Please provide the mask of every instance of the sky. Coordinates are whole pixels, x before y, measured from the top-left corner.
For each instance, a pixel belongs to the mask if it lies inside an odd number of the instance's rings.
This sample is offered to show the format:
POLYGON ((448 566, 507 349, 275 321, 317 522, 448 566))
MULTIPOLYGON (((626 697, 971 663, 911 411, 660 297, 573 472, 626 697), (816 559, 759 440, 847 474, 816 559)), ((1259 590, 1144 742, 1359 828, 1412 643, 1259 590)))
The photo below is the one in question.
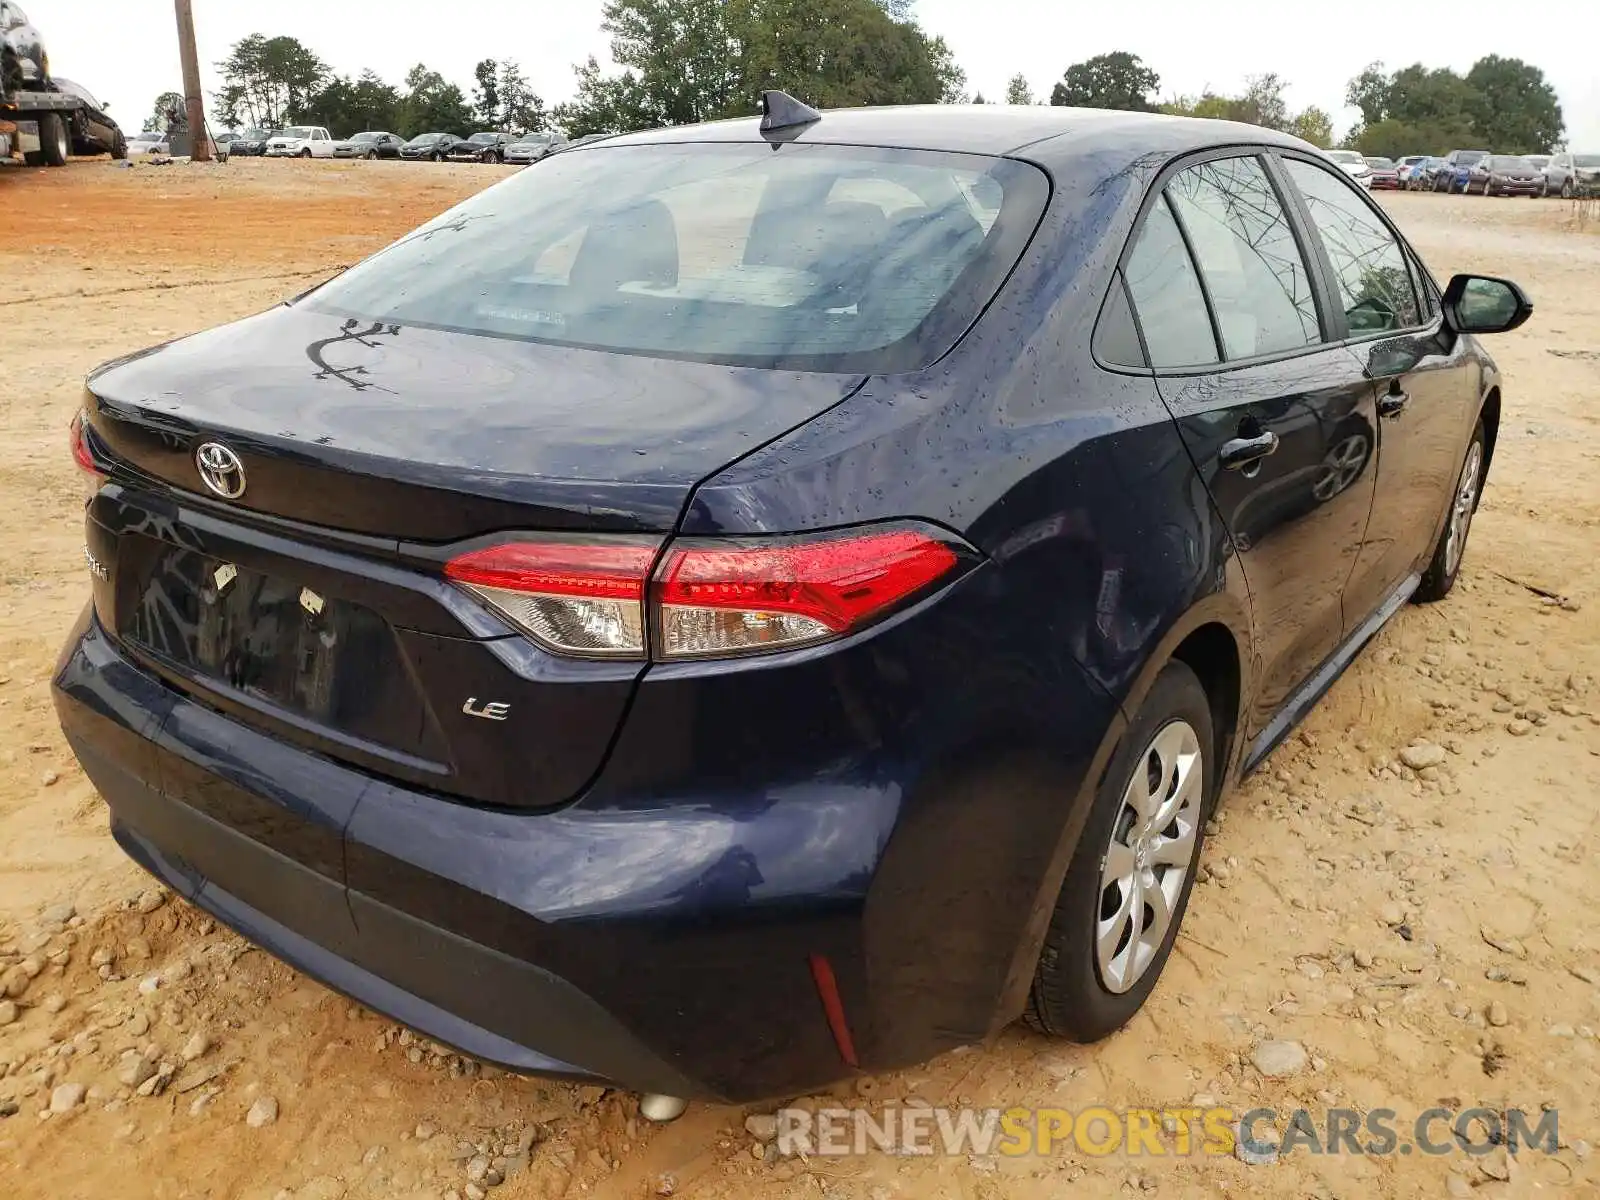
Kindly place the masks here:
MULTIPOLYGON (((1579 15, 1593 0, 1348 0, 1318 9, 1271 0, 1147 0, 1090 6, 1052 0, 916 0, 914 11, 926 31, 943 35, 969 77, 969 88, 997 100, 1011 75, 1022 72, 1042 99, 1069 64, 1112 50, 1131 50, 1161 75, 1161 96, 1242 90, 1246 76, 1273 71, 1290 82, 1287 98, 1294 109, 1314 104, 1330 112, 1342 134, 1359 116, 1342 102, 1346 82, 1369 62, 1380 59, 1391 69, 1417 62, 1464 71, 1485 53, 1521 58, 1542 68, 1561 99, 1572 149, 1600 152, 1600 60, 1592 37, 1581 35, 1579 15)), ((220 83, 213 66, 239 38, 254 32, 296 35, 342 74, 370 67, 395 84, 419 58, 470 92, 473 64, 483 58, 516 58, 547 105, 572 95, 572 66, 592 53, 606 61, 607 38, 600 29, 601 0, 447 0, 269 0, 193 0, 206 96, 220 83)), ((45 35, 55 70, 98 94, 127 127, 138 129, 158 92, 182 89, 171 0, 24 0, 24 6, 45 35)))

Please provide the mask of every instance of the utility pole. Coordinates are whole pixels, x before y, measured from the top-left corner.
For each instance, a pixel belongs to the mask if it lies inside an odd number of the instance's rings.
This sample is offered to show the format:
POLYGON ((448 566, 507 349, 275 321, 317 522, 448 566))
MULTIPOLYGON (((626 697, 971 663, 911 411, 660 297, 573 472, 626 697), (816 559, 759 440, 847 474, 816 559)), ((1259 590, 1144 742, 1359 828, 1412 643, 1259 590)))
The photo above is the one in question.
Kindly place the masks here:
POLYGON ((175 0, 186 109, 191 141, 191 160, 198 162, 208 162, 212 160, 210 137, 206 128, 191 0, 175 0))

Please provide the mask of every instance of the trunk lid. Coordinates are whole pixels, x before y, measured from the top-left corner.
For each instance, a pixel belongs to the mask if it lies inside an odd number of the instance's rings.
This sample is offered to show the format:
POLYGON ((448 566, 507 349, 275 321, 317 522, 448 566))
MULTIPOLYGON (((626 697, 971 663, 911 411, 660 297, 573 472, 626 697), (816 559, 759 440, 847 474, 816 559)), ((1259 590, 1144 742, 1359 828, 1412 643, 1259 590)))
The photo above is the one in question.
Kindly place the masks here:
POLYGON ((112 363, 90 380, 89 443, 111 475, 90 506, 88 537, 97 612, 108 633, 168 685, 272 736, 371 773, 463 800, 509 807, 545 807, 573 799, 600 768, 644 664, 567 659, 542 650, 442 576, 441 566, 460 544, 481 545, 499 530, 670 534, 698 481, 847 396, 860 378, 684 363, 361 322, 285 308, 112 363), (195 452, 210 441, 230 448, 244 471, 243 493, 226 501, 203 486, 195 452))
POLYGON ((353 319, 287 306, 122 360, 96 373, 88 385, 98 399, 94 428, 115 457, 174 487, 206 497, 194 457, 200 443, 219 440, 238 453, 248 482, 234 507, 336 530, 416 542, 448 542, 504 529, 670 532, 694 485, 720 468, 834 405, 857 389, 863 377, 701 364, 553 346, 353 319))

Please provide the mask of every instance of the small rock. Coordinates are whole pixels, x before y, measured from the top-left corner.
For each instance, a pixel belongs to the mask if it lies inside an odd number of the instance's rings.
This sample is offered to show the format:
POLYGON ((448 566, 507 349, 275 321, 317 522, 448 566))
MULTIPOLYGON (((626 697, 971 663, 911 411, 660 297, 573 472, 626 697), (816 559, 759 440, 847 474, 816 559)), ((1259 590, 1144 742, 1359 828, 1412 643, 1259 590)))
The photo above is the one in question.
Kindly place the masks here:
POLYGON ((19 1111, 20 1107, 16 1101, 8 1098, 0 1098, 0 1118, 6 1118, 14 1115, 19 1111))
POLYGON ((55 1015, 63 1011, 67 1004, 66 998, 57 992, 44 999, 42 1006, 48 1014, 55 1015))
POLYGON ((1451 1174, 1448 1178, 1446 1184, 1446 1190, 1449 1196, 1457 1198, 1471 1197, 1473 1193, 1471 1185, 1459 1175, 1451 1174))
POLYGON ((41 777, 41 785, 45 787, 51 787, 59 781, 60 777, 58 772, 51 770, 44 773, 41 777))
POLYGON ((1384 904, 1380 911, 1380 915, 1385 924, 1392 926, 1399 926, 1404 920, 1404 911, 1401 905, 1392 901, 1384 904))
POLYGON ((437 1132, 437 1128, 432 1123, 424 1121, 420 1123, 415 1127, 414 1136, 418 1141, 424 1141, 429 1140, 435 1136, 437 1132))
POLYGON ((482 1182, 490 1167, 489 1159, 485 1156, 480 1154, 474 1156, 468 1163, 466 1167, 466 1174, 469 1181, 476 1182, 482 1182))
POLYGON ((83 1103, 86 1093, 86 1087, 78 1083, 66 1083, 58 1086, 52 1091, 48 1111, 54 1114, 63 1114, 71 1111, 83 1103))
POLYGON ((747 1132, 760 1143, 767 1143, 773 1141, 777 1135, 777 1121, 776 1116, 769 1114, 753 1114, 745 1119, 744 1125, 747 1132))
POLYGON ((190 1103, 188 1111, 191 1117, 198 1117, 208 1110, 220 1094, 220 1090, 207 1090, 199 1095, 190 1103))
POLYGON ((134 1037, 144 1037, 148 1032, 150 1025, 148 1016, 141 1012, 135 1012, 127 1024, 127 1031, 134 1037))
POLYGON ((253 1103, 246 1116, 246 1124, 251 1128, 260 1128, 273 1123, 277 1120, 279 1111, 278 1103, 274 1097, 264 1096, 259 1098, 253 1103))
POLYGON ((1547 1030, 1548 1036, 1562 1038, 1571 1038, 1575 1036, 1575 1031, 1572 1025, 1566 1024, 1557 1024, 1552 1026, 1547 1030))
POLYGON ((1357 967, 1364 970, 1372 967, 1374 962, 1372 954, 1365 950, 1357 949, 1353 954, 1353 961, 1357 967))
POLYGON ((1252 1062, 1263 1075, 1270 1078, 1283 1078, 1291 1076, 1303 1070, 1307 1062, 1307 1055, 1302 1045, 1294 1041, 1267 1040, 1257 1044, 1252 1054, 1252 1062))
POLYGON ((8 1000, 0 1000, 0 1027, 11 1025, 18 1020, 19 1010, 14 1001, 8 1000))
POLYGON ((138 986, 138 990, 141 995, 152 995, 160 988, 160 980, 158 976, 152 975, 141 980, 138 986))
POLYGON ((141 892, 136 901, 135 907, 140 914, 152 914, 165 903, 165 895, 161 890, 152 888, 141 892))
POLYGON ((469 1182, 464 1189, 464 1193, 466 1200, 487 1200, 488 1192, 482 1185, 469 1182))
POLYGON ((65 925, 76 913, 75 905, 70 902, 63 902, 47 906, 40 914, 40 922, 49 925, 65 925))
POLYGON ((677 1189, 677 1181, 671 1173, 662 1173, 655 1181, 654 1194, 659 1197, 670 1197, 674 1195, 677 1189))
POLYGON ((1507 722, 1506 730, 1511 736, 1522 737, 1529 733, 1532 728, 1532 724, 1526 720, 1519 718, 1507 722))
POLYGON ((1498 999, 1489 1004, 1485 1013, 1486 1019, 1491 1026, 1498 1027, 1505 1027, 1509 1022, 1509 1015, 1505 1005, 1498 999))
POLYGON ((119 1081, 125 1086, 136 1089, 157 1073, 157 1066, 141 1054, 136 1054, 125 1062, 118 1074, 119 1081))
POLYGON ((1446 753, 1443 747, 1433 743, 1420 742, 1402 749, 1399 756, 1404 764, 1415 771, 1437 766, 1445 761, 1446 753))
POLYGON ((180 1052, 180 1056, 184 1062, 192 1062, 205 1055, 210 1048, 210 1039, 204 1031, 198 1031, 186 1043, 180 1052))

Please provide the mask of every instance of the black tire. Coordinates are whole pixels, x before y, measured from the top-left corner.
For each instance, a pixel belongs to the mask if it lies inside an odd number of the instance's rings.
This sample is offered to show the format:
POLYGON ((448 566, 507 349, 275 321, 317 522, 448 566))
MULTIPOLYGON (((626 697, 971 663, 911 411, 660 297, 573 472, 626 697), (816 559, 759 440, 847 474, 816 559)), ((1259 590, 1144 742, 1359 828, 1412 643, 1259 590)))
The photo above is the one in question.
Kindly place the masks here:
MULTIPOLYGON (((1078 1042, 1099 1041, 1125 1024, 1141 1009, 1159 978, 1180 927, 1192 887, 1218 773, 1212 717, 1206 694, 1195 674, 1183 663, 1171 662, 1160 673, 1126 733, 1104 777, 1062 885, 1037 967, 1023 1021, 1040 1032, 1078 1042), (1186 814, 1193 827, 1193 847, 1175 897, 1170 902, 1171 919, 1160 944, 1128 988, 1117 992, 1103 980, 1096 947, 1096 930, 1108 901, 1116 904, 1112 885, 1102 885, 1102 870, 1116 830, 1119 842, 1129 833, 1134 811, 1125 804, 1125 794, 1137 771, 1151 771, 1157 735, 1178 736, 1177 723, 1186 723, 1199 748, 1199 792, 1192 809, 1188 800, 1165 829, 1172 830, 1186 814)), ((1177 776, 1176 766, 1164 767, 1156 795, 1168 794, 1177 776)), ((1140 867, 1165 874, 1176 868, 1140 867)), ((1140 905, 1141 921, 1148 906, 1140 905)), ((1118 944, 1132 948, 1126 938, 1118 944)))
POLYGON ((438 163, 442 161, 442 155, 436 151, 431 154, 430 159, 433 163, 438 163))
POLYGON ((1482 494, 1486 472, 1485 435, 1481 418, 1475 428, 1455 484, 1447 502, 1450 506, 1431 560, 1413 597, 1414 602, 1429 603, 1443 599, 1453 588, 1463 561, 1472 520, 1482 494), (1467 476, 1469 466, 1474 467, 1470 496, 1464 496, 1468 483, 1467 476), (1459 547, 1452 551, 1451 542, 1453 531, 1459 539, 1459 547), (1456 509, 1463 506, 1458 527, 1456 509))
POLYGON ((311 150, 308 148, 304 148, 299 153, 298 157, 305 159, 309 159, 313 157, 311 150))
POLYGON ((126 138, 122 132, 118 131, 113 142, 110 153, 112 160, 126 160, 128 155, 126 138))
POLYGON ((1571 178, 1569 176, 1563 183, 1560 192, 1561 199, 1570 200, 1574 198, 1574 190, 1571 178))
POLYGON ((59 167, 66 165, 70 152, 70 134, 66 123, 59 112, 44 112, 38 119, 42 161, 46 166, 59 167))

